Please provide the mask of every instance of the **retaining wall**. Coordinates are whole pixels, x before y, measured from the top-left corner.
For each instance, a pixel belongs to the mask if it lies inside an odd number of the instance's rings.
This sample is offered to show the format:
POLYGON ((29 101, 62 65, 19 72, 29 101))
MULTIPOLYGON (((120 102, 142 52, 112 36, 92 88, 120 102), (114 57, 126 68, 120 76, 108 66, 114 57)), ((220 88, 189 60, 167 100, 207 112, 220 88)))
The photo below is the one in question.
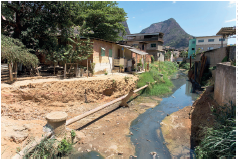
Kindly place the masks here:
POLYGON ((214 97, 217 102, 219 105, 223 105, 227 103, 229 103, 229 101, 232 101, 233 104, 236 104, 236 68, 235 66, 231 66, 231 63, 229 62, 226 62, 222 63, 218 63, 216 66, 215 84, 214 91, 214 97))

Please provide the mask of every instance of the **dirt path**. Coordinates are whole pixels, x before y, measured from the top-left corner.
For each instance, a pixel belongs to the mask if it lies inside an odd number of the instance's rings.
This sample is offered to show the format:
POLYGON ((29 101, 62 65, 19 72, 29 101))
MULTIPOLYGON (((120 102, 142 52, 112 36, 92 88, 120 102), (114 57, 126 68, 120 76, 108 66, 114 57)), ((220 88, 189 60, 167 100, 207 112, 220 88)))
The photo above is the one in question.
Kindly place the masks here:
POLYGON ((211 127, 213 124, 213 116, 210 108, 212 106, 216 107, 217 105, 213 98, 213 92, 206 91, 193 103, 192 107, 188 106, 178 111, 171 114, 164 119, 161 124, 161 129, 167 146, 171 154, 172 158, 176 158, 187 159, 192 158, 190 155, 190 149, 194 149, 194 146, 196 146, 201 138, 200 134, 202 130, 202 128, 206 126, 211 127))

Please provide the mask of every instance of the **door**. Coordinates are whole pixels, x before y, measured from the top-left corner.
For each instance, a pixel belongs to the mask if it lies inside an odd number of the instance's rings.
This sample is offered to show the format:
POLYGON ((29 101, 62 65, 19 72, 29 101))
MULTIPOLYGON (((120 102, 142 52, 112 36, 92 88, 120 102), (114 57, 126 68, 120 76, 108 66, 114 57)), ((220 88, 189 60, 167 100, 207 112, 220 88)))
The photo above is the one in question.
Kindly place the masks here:
POLYGON ((118 49, 118 58, 120 58, 120 49, 118 49))

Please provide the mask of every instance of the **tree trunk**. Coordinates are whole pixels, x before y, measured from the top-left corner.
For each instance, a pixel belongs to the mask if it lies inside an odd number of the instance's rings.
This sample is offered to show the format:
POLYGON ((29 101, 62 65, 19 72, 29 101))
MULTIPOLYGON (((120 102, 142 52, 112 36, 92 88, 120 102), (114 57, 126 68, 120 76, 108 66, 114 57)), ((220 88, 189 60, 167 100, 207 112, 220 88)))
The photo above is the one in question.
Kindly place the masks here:
POLYGON ((12 71, 12 67, 11 63, 8 63, 9 76, 10 82, 13 82, 13 76, 12 71))

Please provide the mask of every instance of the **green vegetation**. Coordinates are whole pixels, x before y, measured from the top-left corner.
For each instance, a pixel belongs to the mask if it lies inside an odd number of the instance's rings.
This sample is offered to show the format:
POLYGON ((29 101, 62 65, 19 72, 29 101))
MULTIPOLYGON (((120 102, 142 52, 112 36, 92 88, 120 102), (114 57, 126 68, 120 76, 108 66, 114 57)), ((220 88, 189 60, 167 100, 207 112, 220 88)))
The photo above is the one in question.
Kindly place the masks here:
POLYGON ((57 153, 58 153, 56 148, 55 147, 56 140, 54 139, 46 139, 42 141, 41 141, 39 145, 37 145, 35 149, 34 149, 32 153, 29 153, 24 155, 24 159, 53 159, 57 158, 57 153))
POLYGON ((172 51, 167 51, 165 54, 165 58, 166 60, 170 59, 172 53, 170 52, 172 51))
POLYGON ((196 158, 203 159, 220 159, 224 158, 228 159, 235 158, 236 156, 236 106, 231 104, 233 103, 231 102, 230 106, 226 105, 221 107, 217 110, 212 107, 211 108, 211 109, 213 113, 216 118, 216 121, 214 127, 210 128, 205 127, 203 133, 201 134, 205 135, 204 139, 200 142, 199 146, 195 147, 196 158))
MULTIPOLYGON (((190 68, 190 63, 186 63, 186 61, 184 61, 179 64, 179 68, 189 70, 190 68)), ((191 67, 193 64, 192 62, 192 64, 191 67)))
POLYGON ((228 56, 225 56, 222 61, 223 62, 228 62, 228 56))
POLYGON ((151 55, 151 63, 154 63, 154 59, 155 60, 153 55, 151 55))
POLYGON ((155 62, 152 64, 150 64, 150 71, 148 72, 143 73, 139 75, 139 80, 137 84, 138 89, 139 88, 147 84, 149 83, 147 82, 153 83, 156 81, 158 81, 154 84, 150 84, 145 90, 141 90, 140 93, 144 95, 164 95, 170 93, 173 86, 172 82, 168 79, 168 75, 169 76, 176 72, 178 67, 177 64, 170 62, 166 61, 164 62, 155 62))
POLYGON ((61 157, 62 156, 63 156, 70 152, 72 149, 72 143, 70 143, 70 142, 65 139, 67 138, 64 138, 60 143, 58 146, 58 151, 61 157))
MULTIPOLYGON (((70 142, 65 138, 61 141, 57 141, 56 139, 45 139, 42 141, 41 141, 39 145, 37 145, 35 149, 29 153, 25 153, 24 158, 25 159, 57 159, 68 154, 73 148, 73 143, 74 142, 70 142)), ((73 141, 73 137, 74 139, 76 135, 74 129, 72 132, 71 130, 71 135, 72 141, 73 141)))

